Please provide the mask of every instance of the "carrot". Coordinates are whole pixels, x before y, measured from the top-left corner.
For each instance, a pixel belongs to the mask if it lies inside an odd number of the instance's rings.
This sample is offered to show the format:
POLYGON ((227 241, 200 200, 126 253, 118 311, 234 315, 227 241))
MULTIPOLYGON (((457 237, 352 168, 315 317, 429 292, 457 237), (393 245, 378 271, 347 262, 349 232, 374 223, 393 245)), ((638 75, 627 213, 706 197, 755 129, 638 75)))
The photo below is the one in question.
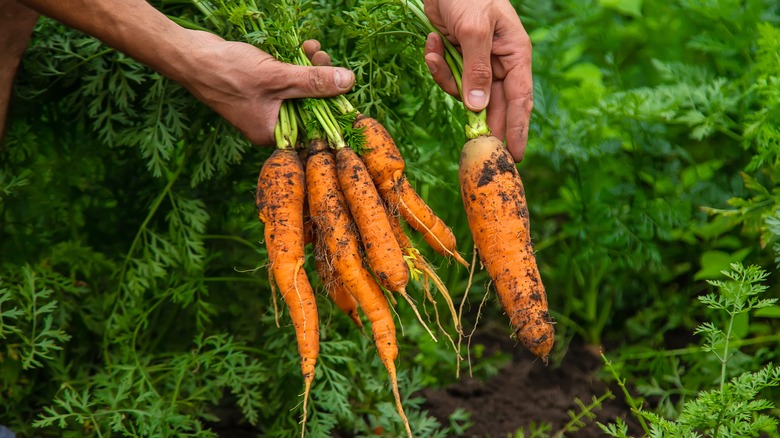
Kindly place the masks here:
POLYGON ((530 226, 524 188, 511 156, 500 140, 492 136, 479 136, 467 142, 463 148, 460 161, 459 174, 463 201, 477 251, 496 288, 499 298, 521 343, 546 363, 553 344, 554 332, 551 318, 549 314, 545 290, 540 277, 530 236, 530 226))
MULTIPOLYGON (((530 236, 530 226, 524 188, 512 158, 501 140, 493 136, 487 124, 486 110, 475 112, 467 109, 466 114, 468 122, 465 126, 467 141, 462 150, 459 167, 459 177, 462 198, 475 245, 481 260, 492 280, 502 305, 508 314, 515 333, 522 344, 546 363, 554 341, 553 321, 549 314, 545 290, 540 277, 530 236)), ((459 92, 462 96, 463 59, 461 53, 443 36, 445 58, 459 92)), ((406 4, 415 22, 424 33, 439 32, 425 15, 423 0, 409 0, 406 4)))
POLYGON ((380 122, 370 117, 360 114, 352 125, 357 129, 361 129, 365 138, 365 149, 361 156, 375 184, 385 200, 393 211, 398 211, 412 228, 421 233, 424 239, 433 250, 442 255, 454 257, 458 262, 468 268, 468 264, 457 251, 456 240, 451 230, 432 210, 422 199, 409 182, 404 174, 405 163, 391 136, 380 122))
POLYGON ((405 289, 408 282, 410 272, 397 241, 393 238, 392 231, 384 204, 373 183, 363 161, 350 147, 337 148, 336 157, 338 176, 346 202, 357 226, 369 264, 379 283, 389 290, 400 294, 408 303, 425 329, 435 342, 437 338, 425 323, 414 302, 405 289))
POLYGON ((265 224, 264 234, 272 277, 288 307, 296 334, 305 386, 302 424, 305 432, 308 397, 315 374, 315 366, 319 353, 319 326, 315 296, 304 269, 303 205, 305 197, 304 190, 305 180, 303 167, 296 153, 291 149, 277 149, 263 165, 258 179, 256 199, 259 219, 265 224))
POLYGON ((357 302, 343 283, 342 279, 329 263, 333 259, 327 253, 321 238, 314 241, 315 247, 315 265, 321 281, 329 296, 340 310, 353 320, 356 326, 362 329, 363 325, 358 312, 358 306, 357 302))
POLYGON ((439 318, 438 308, 428 286, 429 279, 436 286, 446 301, 452 316, 456 331, 462 336, 462 328, 449 292, 443 281, 439 278, 434 269, 413 245, 402 226, 400 218, 396 215, 388 212, 388 216, 393 234, 402 250, 405 254, 405 259, 411 264, 410 269, 413 273, 412 278, 417 277, 418 273, 422 275, 422 287, 426 297, 433 305, 437 324, 453 346, 454 350, 459 351, 452 339, 442 325, 439 318))
POLYGON ((322 140, 314 140, 311 145, 311 153, 307 162, 306 173, 306 183, 311 214, 317 229, 323 238, 326 252, 331 258, 330 262, 346 287, 355 299, 370 323, 378 355, 388 372, 395 400, 397 410, 404 423, 407 433, 411 437, 411 430, 400 400, 395 363, 398 353, 396 331, 389 305, 379 285, 364 266, 360 250, 358 233, 343 196, 339 182, 335 159, 326 142, 322 140))
POLYGON ((338 149, 336 153, 337 172, 340 185, 350 212, 357 226, 369 264, 380 282, 387 290, 404 294, 409 277, 409 271, 397 242, 392 236, 392 231, 380 197, 362 160, 350 147, 345 146, 338 149))

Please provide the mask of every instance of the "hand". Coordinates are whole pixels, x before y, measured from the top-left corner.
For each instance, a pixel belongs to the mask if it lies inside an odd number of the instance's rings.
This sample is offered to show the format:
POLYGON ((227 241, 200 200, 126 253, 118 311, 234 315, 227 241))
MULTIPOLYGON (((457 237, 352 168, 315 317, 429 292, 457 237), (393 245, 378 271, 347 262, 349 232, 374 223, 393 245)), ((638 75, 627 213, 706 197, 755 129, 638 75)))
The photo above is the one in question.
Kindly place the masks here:
MULTIPOLYGON (((533 106, 533 94, 531 42, 515 10, 508 0, 425 0, 425 12, 433 24, 463 54, 464 66, 462 82, 464 103, 469 110, 479 111, 487 107, 487 122, 494 136, 506 141, 506 145, 516 162, 522 161, 527 143, 528 127, 533 106)), ((444 43, 440 35, 431 32, 426 42, 425 59, 434 80, 444 91, 460 99, 457 87, 451 72, 444 59, 444 43)))
POLYGON ((274 141, 274 131, 282 101, 286 99, 309 97, 328 97, 346 93, 354 86, 354 75, 349 69, 330 67, 329 55, 319 50, 319 43, 312 40, 304 43, 304 49, 309 57, 314 57, 315 67, 298 66, 281 62, 270 55, 248 44, 228 41, 209 33, 193 31, 199 48, 201 67, 179 81, 197 97, 229 121, 253 143, 260 145, 272 145, 274 141))
POLYGON ((11 97, 13 82, 22 56, 29 42, 29 38, 38 19, 38 13, 15 0, 0 0, 0 50, 3 60, 0 64, 0 141, 3 137, 8 108, 11 97))
POLYGON ((179 83, 231 123, 253 143, 261 145, 274 145, 273 133, 283 99, 334 96, 349 91, 354 84, 354 74, 347 69, 328 67, 306 67, 283 63, 266 53, 246 43, 230 42, 210 33, 185 29, 175 23, 144 0, 124 0, 120 2, 109 0, 17 0, 42 13, 99 39, 111 47, 143 63, 179 83))

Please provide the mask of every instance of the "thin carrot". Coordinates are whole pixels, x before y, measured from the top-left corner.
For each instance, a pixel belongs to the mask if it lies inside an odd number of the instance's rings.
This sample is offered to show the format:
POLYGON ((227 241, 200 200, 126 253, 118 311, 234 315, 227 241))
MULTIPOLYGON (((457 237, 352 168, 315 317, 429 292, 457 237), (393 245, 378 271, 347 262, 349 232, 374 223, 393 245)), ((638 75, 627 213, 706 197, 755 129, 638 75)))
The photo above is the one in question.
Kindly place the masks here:
POLYGON ((409 182, 404 174, 405 163, 391 136, 381 123, 373 118, 360 114, 352 125, 357 129, 361 129, 365 138, 365 149, 361 156, 374 182, 382 196, 393 211, 398 211, 412 228, 421 233, 424 239, 433 250, 445 256, 450 256, 468 268, 468 264, 457 251, 456 240, 451 230, 432 210, 422 199, 409 182))
POLYGON ((435 341, 435 334, 428 328, 418 310, 416 305, 405 289, 409 279, 410 272, 397 241, 393 238, 392 231, 384 204, 361 158, 348 145, 336 146, 337 172, 342 192, 358 230, 370 266, 379 283, 387 289, 400 294, 408 303, 421 323, 435 341))
POLYGON ((315 265, 321 281, 329 296, 337 307, 353 321, 358 328, 362 329, 363 325, 358 312, 358 304, 344 284, 340 276, 330 263, 332 259, 327 253, 322 237, 314 241, 315 249, 315 265))
POLYGON ((409 271, 397 241, 393 239, 390 224, 381 199, 361 158, 350 147, 346 146, 336 150, 337 171, 341 189, 353 218, 356 224, 370 265, 379 282, 388 290, 404 294, 409 277, 409 271))
POLYGON ((500 140, 491 136, 480 136, 467 142, 462 151, 459 173, 463 201, 476 247, 481 260, 494 283, 500 300, 521 343, 546 363, 553 344, 554 330, 549 312, 545 290, 540 277, 530 236, 530 226, 524 188, 511 156, 500 140))
POLYGON ((405 259, 411 264, 410 269, 413 273, 412 278, 416 277, 418 273, 422 275, 422 287, 427 299, 433 304, 435 316, 437 324, 453 346, 453 348, 457 353, 458 349, 448 332, 443 328, 439 317, 438 308, 428 285, 429 280, 433 283, 443 296, 451 313, 456 331, 462 335, 462 329, 460 321, 455 310, 453 301, 445 284, 436 273, 434 268, 430 265, 424 257, 413 245, 401 223, 401 219, 396 215, 388 212, 388 216, 393 234, 402 250, 405 254, 405 259))
POLYGON ((379 285, 365 267, 361 256, 357 231, 341 191, 336 168, 336 161, 326 142, 322 140, 314 140, 310 146, 312 151, 307 162, 306 173, 306 182, 310 209, 316 228, 324 239, 326 251, 332 258, 331 263, 371 324, 371 328, 379 357, 387 369, 396 403, 397 410, 404 423, 407 433, 411 437, 411 430, 400 400, 395 363, 398 353, 395 324, 386 298, 379 285))
POLYGON ((308 397, 315 374, 315 366, 319 353, 319 325, 315 296, 304 269, 303 203, 305 198, 304 189, 305 181, 304 170, 296 153, 290 149, 277 149, 263 165, 258 179, 256 200, 259 219, 265 224, 264 233, 273 281, 287 304, 296 334, 305 386, 302 422, 305 431, 308 397))

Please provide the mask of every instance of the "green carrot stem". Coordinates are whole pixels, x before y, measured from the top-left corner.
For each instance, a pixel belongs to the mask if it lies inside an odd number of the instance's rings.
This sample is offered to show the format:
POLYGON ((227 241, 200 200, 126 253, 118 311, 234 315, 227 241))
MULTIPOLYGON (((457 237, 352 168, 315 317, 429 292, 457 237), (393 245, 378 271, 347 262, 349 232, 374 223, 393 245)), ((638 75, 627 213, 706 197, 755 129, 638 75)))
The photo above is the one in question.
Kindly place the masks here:
MULTIPOLYGON (((417 20, 419 26, 425 31, 429 33, 434 32, 441 36, 445 47, 445 54, 444 58, 450 69, 457 86, 462 102, 463 100, 462 77, 464 69, 462 55, 458 51, 433 25, 425 14, 421 0, 409 0, 404 2, 417 20)), ((468 122, 465 128, 466 138, 471 139, 484 135, 492 134, 487 124, 485 109, 478 112, 471 111, 466 108, 468 122)))
POLYGON ((279 118, 274 129, 274 133, 277 149, 294 149, 296 143, 298 132, 298 128, 295 115, 295 108, 293 102, 286 100, 282 102, 279 114, 279 118))

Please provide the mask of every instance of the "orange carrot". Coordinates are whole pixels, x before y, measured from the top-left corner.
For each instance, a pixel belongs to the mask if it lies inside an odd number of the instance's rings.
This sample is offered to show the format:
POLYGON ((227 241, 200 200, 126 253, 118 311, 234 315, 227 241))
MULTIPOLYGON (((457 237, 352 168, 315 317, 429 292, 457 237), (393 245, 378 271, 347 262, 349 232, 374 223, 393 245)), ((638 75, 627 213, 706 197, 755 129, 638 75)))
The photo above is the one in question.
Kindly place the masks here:
POLYGON ((463 201, 477 251, 496 288, 500 300, 521 343, 546 363, 553 344, 554 334, 552 320, 549 314, 545 290, 540 277, 530 236, 528 211, 523 184, 511 156, 501 141, 493 136, 483 135, 468 141, 463 148, 460 161, 459 176, 463 201))
POLYGON ((453 318, 453 323, 458 334, 462 336, 462 328, 449 292, 444 283, 436 273, 434 269, 417 249, 413 245, 401 223, 401 219, 396 215, 388 212, 388 216, 394 236, 405 254, 405 258, 411 266, 410 269, 415 274, 411 278, 416 278, 419 272, 422 276, 421 284, 426 297, 433 305, 437 324, 453 346, 456 351, 458 350, 448 333, 442 326, 440 321, 436 302, 433 297, 428 286, 429 279, 437 287, 447 304, 453 318))
POLYGON ((342 279, 332 266, 329 264, 332 259, 327 253, 321 238, 314 241, 315 247, 315 265, 321 281, 329 296, 337 307, 344 313, 351 318, 355 325, 362 329, 363 325, 358 312, 358 306, 357 302, 343 283, 342 279))
POLYGON ((409 277, 409 271, 397 242, 393 238, 389 222, 379 195, 362 160, 350 147, 341 147, 336 153, 337 172, 341 188, 350 211, 359 232, 368 261, 378 280, 386 289, 403 294, 409 277))
POLYGON ((411 438, 411 430, 400 400, 395 363, 398 353, 395 326, 387 300, 378 284, 363 264, 357 231, 340 188, 335 159, 326 142, 316 139, 311 145, 312 153, 307 161, 306 178, 310 210, 317 230, 323 238, 327 254, 331 256, 334 269, 341 277, 344 284, 358 303, 364 314, 371 323, 371 328, 379 357, 387 369, 396 403, 396 408, 404 423, 407 433, 411 438))
POLYGON ((404 174, 405 163, 391 136, 379 121, 361 114, 356 119, 353 125, 356 129, 361 129, 365 137, 365 150, 361 156, 375 184, 392 211, 398 211, 412 228, 421 233, 428 244, 437 253, 454 258, 468 268, 468 263, 461 257, 457 250, 455 238, 451 230, 430 208, 413 188, 404 174))
POLYGON ((305 386, 303 410, 303 422, 305 431, 308 397, 315 374, 315 366, 319 353, 319 325, 315 296, 304 269, 303 207, 305 198, 304 188, 305 184, 304 169, 296 153, 291 149, 276 149, 263 165, 258 179, 256 198, 259 218, 265 225, 264 233, 272 278, 288 307, 296 334, 305 386))

